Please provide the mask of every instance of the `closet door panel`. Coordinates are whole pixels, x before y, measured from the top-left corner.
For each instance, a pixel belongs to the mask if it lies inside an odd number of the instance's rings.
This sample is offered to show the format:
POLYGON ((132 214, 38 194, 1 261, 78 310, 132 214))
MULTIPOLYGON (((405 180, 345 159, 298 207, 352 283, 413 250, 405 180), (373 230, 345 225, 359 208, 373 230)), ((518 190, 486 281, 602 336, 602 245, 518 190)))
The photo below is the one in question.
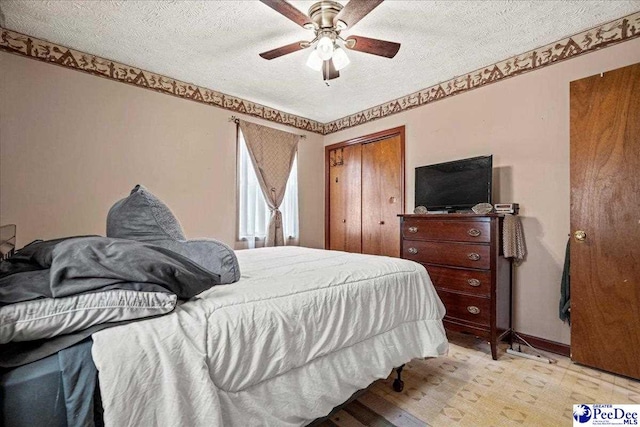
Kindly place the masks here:
POLYGON ((344 147, 343 157, 344 161, 343 181, 344 209, 345 231, 345 251, 359 253, 362 251, 362 228, 361 217, 362 205, 361 196, 362 178, 361 174, 362 166, 361 160, 362 146, 359 144, 344 147))
POLYGON ((329 217, 329 249, 345 251, 345 198, 343 194, 345 189, 344 176, 344 169, 340 163, 342 162, 342 149, 335 149, 330 152, 329 179, 329 189, 330 209, 328 213, 329 217))
POLYGON ((366 254, 379 254, 381 250, 381 243, 379 230, 381 226, 380 191, 380 176, 377 163, 378 150, 374 142, 362 146, 362 252, 366 254))
POLYGON ((330 200, 329 219, 329 249, 351 252, 361 253, 361 145, 358 144, 335 149, 330 152, 329 183, 329 196, 330 200))
POLYGON ((381 141, 379 159, 380 157, 380 170, 381 176, 380 187, 381 201, 380 199, 381 213, 381 220, 385 223, 380 227, 381 255, 396 257, 400 257, 400 235, 398 231, 399 225, 399 220, 398 215, 404 213, 403 192, 403 154, 400 136, 396 136, 388 140, 381 141))
POLYGON ((403 196, 402 192, 403 184, 403 154, 400 134, 389 138, 363 145, 362 152, 362 235, 363 253, 400 257, 400 237, 398 231, 398 219, 397 215, 403 213, 403 196))

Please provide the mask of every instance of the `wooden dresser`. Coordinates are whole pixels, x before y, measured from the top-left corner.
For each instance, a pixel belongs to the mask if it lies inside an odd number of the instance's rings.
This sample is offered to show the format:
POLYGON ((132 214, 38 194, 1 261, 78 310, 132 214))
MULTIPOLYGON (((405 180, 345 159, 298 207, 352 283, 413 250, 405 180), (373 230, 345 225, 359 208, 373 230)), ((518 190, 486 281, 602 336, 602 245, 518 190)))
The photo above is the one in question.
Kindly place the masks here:
POLYGON ((420 215, 406 214, 401 216, 401 257, 421 263, 426 267, 433 283, 447 311, 444 321, 445 327, 450 330, 469 333, 489 339, 493 360, 497 359, 497 342, 510 328, 511 287, 511 261, 502 256, 502 215, 494 214, 483 215, 469 214, 436 214, 420 215))

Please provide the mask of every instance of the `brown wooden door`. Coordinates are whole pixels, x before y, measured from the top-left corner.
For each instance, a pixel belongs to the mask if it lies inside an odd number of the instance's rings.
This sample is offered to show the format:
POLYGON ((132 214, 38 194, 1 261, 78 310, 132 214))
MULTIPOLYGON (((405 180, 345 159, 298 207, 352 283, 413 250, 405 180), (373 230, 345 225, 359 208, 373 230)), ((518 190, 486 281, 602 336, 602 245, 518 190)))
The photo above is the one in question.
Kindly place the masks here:
POLYGON ((403 213, 403 152, 400 134, 389 138, 362 145, 362 252, 368 254, 383 255, 400 257, 400 244, 399 221, 397 215, 403 213))
POLYGON ((361 145, 357 144, 335 149, 330 153, 329 176, 330 207, 329 212, 329 249, 351 252, 361 252, 361 145))
POLYGON ((640 63, 574 82, 570 84, 571 128, 570 180, 571 184, 571 313, 572 319, 571 342, 572 358, 575 362, 635 378, 640 378, 640 360, 637 355, 640 344, 640 63), (585 240, 578 240, 573 234, 577 231, 585 231, 585 240))

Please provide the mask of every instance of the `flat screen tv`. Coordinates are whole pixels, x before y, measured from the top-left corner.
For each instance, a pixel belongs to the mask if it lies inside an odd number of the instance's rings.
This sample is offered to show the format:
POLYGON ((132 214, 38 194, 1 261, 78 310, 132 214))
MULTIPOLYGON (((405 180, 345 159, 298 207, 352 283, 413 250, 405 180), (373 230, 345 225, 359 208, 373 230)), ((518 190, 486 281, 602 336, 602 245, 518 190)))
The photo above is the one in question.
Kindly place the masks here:
POLYGON ((479 203, 492 203, 492 156, 488 155, 419 167, 415 168, 415 206, 424 206, 429 210, 445 210, 450 211, 467 210, 479 203))

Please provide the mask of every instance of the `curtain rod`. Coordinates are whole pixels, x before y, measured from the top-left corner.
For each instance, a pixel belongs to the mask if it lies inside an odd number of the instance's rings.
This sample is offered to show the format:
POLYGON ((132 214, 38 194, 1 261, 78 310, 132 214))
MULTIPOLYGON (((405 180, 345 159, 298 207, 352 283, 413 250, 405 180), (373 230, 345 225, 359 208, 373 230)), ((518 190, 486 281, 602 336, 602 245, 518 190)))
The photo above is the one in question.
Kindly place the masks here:
MULTIPOLYGON (((235 124, 239 124, 240 119, 238 117, 231 115, 228 121, 230 122, 234 122, 235 124)), ((298 136, 302 139, 306 139, 307 137, 306 135, 302 134, 298 134, 298 136)))

